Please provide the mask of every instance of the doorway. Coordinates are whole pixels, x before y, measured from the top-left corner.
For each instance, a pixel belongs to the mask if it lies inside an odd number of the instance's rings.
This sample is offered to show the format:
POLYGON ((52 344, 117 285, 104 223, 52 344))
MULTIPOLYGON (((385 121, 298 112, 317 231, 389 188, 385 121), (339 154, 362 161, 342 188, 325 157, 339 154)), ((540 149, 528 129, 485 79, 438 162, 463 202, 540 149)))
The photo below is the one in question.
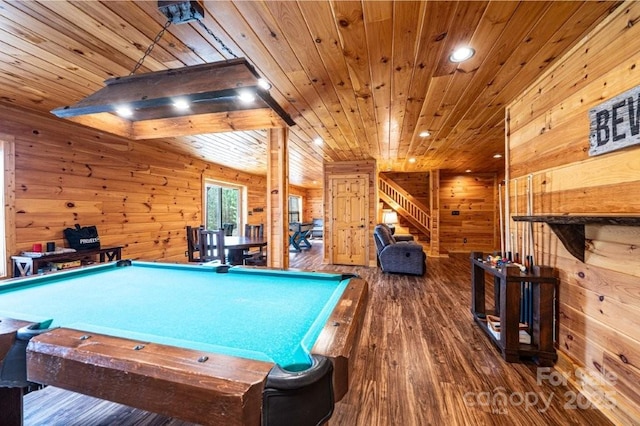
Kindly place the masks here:
POLYGON ((330 202, 331 234, 327 242, 330 243, 331 263, 347 265, 367 265, 369 248, 368 227, 369 220, 368 215, 368 200, 369 188, 368 179, 360 176, 335 176, 330 178, 330 202))

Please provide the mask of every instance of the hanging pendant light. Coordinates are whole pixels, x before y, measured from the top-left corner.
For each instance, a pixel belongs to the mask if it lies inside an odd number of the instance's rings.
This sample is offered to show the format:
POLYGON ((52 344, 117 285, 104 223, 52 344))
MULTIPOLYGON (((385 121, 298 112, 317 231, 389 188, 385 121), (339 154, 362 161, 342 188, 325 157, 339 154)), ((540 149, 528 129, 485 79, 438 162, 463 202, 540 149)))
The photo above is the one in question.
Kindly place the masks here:
POLYGON ((79 101, 73 105, 57 108, 51 111, 56 116, 131 139, 146 139, 241 130, 252 130, 296 125, 293 119, 271 96, 268 91, 269 86, 246 59, 236 57, 215 35, 205 28, 235 58, 217 62, 134 75, 170 24, 197 21, 204 27, 201 20, 204 12, 198 2, 191 1, 183 2, 159 1, 159 8, 169 20, 129 76, 112 78, 105 81, 105 87, 79 101))

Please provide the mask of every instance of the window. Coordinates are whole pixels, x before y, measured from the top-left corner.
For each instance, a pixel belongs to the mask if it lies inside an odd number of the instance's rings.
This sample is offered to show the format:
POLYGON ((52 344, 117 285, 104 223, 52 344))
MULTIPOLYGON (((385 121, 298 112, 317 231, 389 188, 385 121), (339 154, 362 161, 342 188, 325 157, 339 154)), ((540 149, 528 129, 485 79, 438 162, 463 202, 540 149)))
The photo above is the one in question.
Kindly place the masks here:
POLYGON ((226 229, 226 235, 240 235, 241 219, 243 216, 242 206, 243 192, 243 187, 220 182, 206 181, 205 186, 205 227, 208 229, 226 229))
POLYGON ((297 222, 301 222, 302 198, 299 196, 289 196, 289 203, 288 207, 289 213, 289 223, 297 222))

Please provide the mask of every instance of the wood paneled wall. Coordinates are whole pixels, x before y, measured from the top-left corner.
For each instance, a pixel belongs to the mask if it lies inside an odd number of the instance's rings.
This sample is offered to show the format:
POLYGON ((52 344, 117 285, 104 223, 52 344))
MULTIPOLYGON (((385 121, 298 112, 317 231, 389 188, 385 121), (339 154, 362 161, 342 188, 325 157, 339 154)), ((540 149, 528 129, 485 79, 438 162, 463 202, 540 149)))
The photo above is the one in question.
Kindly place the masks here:
MULTIPOLYGON (((266 206, 266 177, 253 175, 201 161, 170 151, 171 140, 134 142, 75 125, 50 117, 0 106, 0 129, 15 140, 15 229, 7 229, 8 233, 15 232, 15 246, 9 249, 11 255, 31 248, 33 243, 55 241, 57 246, 64 246, 63 229, 77 224, 97 226, 104 246, 125 245, 123 256, 130 258, 181 262, 186 261, 185 252, 186 248, 185 225, 199 225, 202 221, 201 187, 203 176, 247 186, 249 208, 266 206)), ((253 215, 252 221, 261 219, 253 215)))
POLYGON ((440 206, 439 217, 439 253, 480 251, 489 253, 500 249, 496 209, 497 205, 497 183, 495 174, 448 174, 441 171, 439 186, 439 202, 440 206), (460 213, 455 215, 454 211, 460 213))
POLYGON ((314 218, 325 218, 325 210, 323 194, 323 188, 308 188, 306 191, 306 201, 304 207, 304 214, 305 220, 307 219, 311 220, 314 218))
MULTIPOLYGON (((640 2, 628 2, 614 13, 506 109, 509 122, 507 144, 511 213, 515 211, 514 194, 517 185, 520 197, 517 210, 523 214, 526 176, 532 175, 533 205, 535 214, 602 214, 639 215, 640 208, 640 148, 636 146, 594 157, 589 157, 589 109, 640 84, 639 52, 640 46, 640 2)), ((559 269, 559 326, 558 347, 562 355, 558 367, 581 387, 594 403, 606 402, 598 405, 618 424, 640 424, 640 271, 640 227, 602 226, 586 225, 586 258, 584 263, 572 257, 546 225, 537 223, 534 227, 536 260, 559 269), (579 367, 588 373, 577 378, 575 369, 579 367)))

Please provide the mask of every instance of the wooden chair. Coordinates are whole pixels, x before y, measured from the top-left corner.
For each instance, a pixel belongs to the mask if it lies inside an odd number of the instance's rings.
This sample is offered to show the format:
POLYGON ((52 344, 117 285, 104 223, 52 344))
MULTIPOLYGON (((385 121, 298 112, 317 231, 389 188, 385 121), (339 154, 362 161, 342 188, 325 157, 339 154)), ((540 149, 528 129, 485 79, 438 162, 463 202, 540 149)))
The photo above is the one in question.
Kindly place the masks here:
POLYGON ((200 262, 200 256, 199 235, 200 231, 204 229, 202 225, 198 227, 186 226, 187 251, 186 253, 189 262, 200 262))
POLYGON ((232 236, 236 225, 235 223, 224 223, 222 224, 222 228, 224 231, 224 235, 227 236, 232 236))
MULTIPOLYGON (((245 265, 259 266, 266 266, 266 255, 263 251, 263 247, 259 247, 258 249, 249 249, 245 252, 243 256, 243 260, 245 265)), ((253 238, 263 238, 264 234, 264 228, 263 224, 245 224, 245 236, 253 238)))
POLYGON ((215 231, 212 230, 200 229, 198 237, 199 237, 199 250, 200 254, 199 261, 204 262, 220 261, 221 264, 226 264, 226 260, 224 244, 224 230, 220 229, 215 231))

